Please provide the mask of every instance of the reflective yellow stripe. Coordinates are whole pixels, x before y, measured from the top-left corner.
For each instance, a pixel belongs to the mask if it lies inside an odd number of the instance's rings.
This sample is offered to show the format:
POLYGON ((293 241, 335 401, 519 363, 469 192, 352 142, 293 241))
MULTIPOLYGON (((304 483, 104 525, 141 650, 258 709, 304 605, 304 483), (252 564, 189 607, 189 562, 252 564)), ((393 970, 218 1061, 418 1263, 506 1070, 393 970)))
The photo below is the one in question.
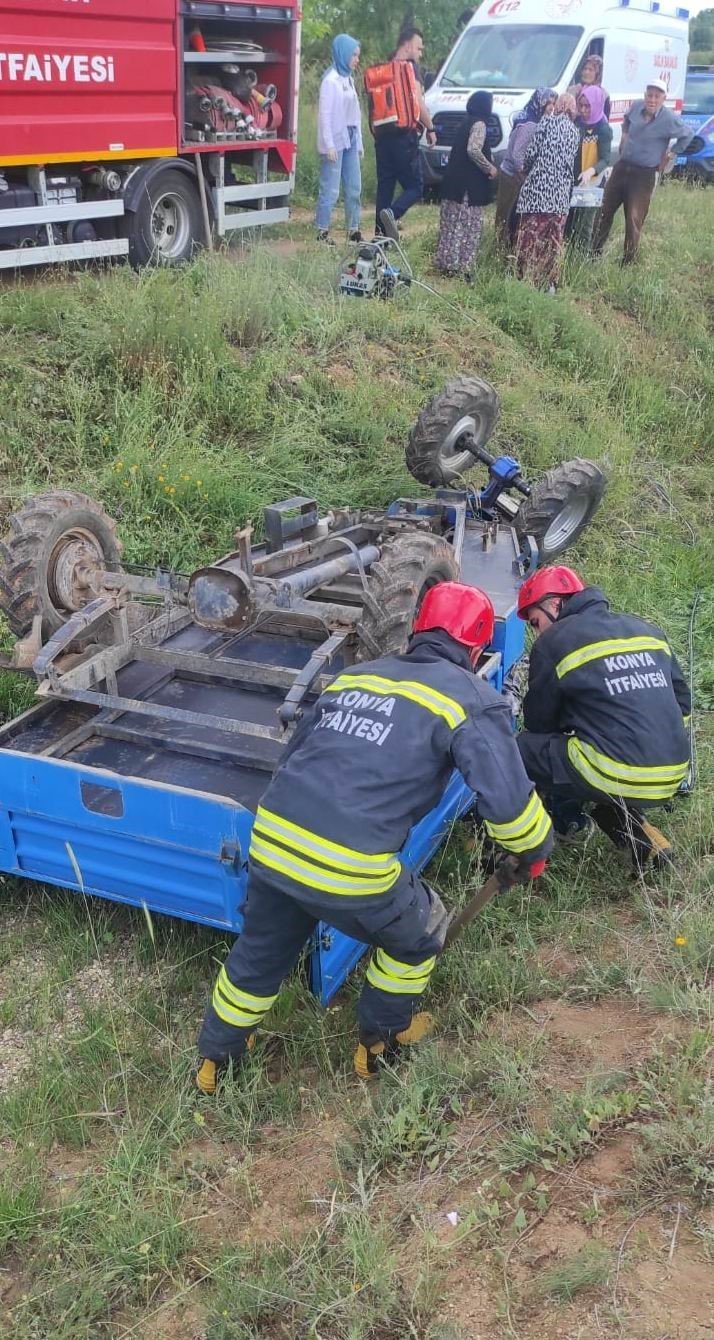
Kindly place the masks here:
POLYGON ((377 949, 370 963, 366 976, 367 981, 376 988, 391 994, 420 995, 425 990, 434 967, 436 960, 435 956, 415 965, 406 964, 394 959, 381 949, 377 949))
POLYGON ((338 693, 353 690, 360 690, 374 695, 403 697, 441 717, 454 729, 466 721, 466 713, 461 704, 430 687, 415 681, 406 680, 394 681, 380 676, 366 675, 350 675, 342 674, 325 689, 326 693, 338 693))
POLYGON ((332 894, 348 896, 366 896, 385 893, 393 886, 401 870, 399 861, 394 859, 392 869, 387 873, 368 880, 364 877, 334 874, 323 867, 301 859, 297 854, 287 851, 261 839, 254 831, 249 851, 250 857, 259 863, 306 886, 332 894))
POLYGON ((225 964, 219 973, 218 982, 227 998, 236 1006, 244 1007, 256 1013, 265 1013, 272 1005, 277 998, 277 993, 269 996, 256 996, 234 985, 228 976, 225 964))
POLYGON ((639 799, 668 799, 675 793, 686 774, 689 766, 688 762, 660 767, 629 765, 609 758, 598 751, 592 746, 573 737, 568 742, 568 755, 571 763, 590 785, 607 794, 639 799))
POLYGON ((585 645, 566 656, 555 667, 557 677, 561 679, 571 671, 593 660, 615 655, 657 650, 663 651, 671 657, 671 650, 666 641, 649 636, 637 636, 629 638, 605 640, 585 645))
POLYGON ((488 827, 490 835, 499 841, 504 838, 515 837, 519 836, 525 828, 529 827, 535 821, 535 817, 542 808, 542 804, 537 793, 533 791, 524 809, 516 819, 503 824, 489 823, 488 827))
POLYGON ((517 854, 534 851, 545 841, 552 826, 550 818, 544 809, 535 826, 531 829, 520 839, 499 839, 499 843, 505 850, 517 854))
POLYGON ((518 854, 536 849, 544 842, 551 828, 551 821, 537 793, 533 792, 524 810, 516 819, 505 824, 496 824, 486 821, 485 827, 489 835, 508 851, 518 854))
POLYGON ((268 842, 276 838, 309 859, 315 857, 339 869, 369 875, 387 874, 393 871, 395 860, 395 853, 366 854, 335 843, 271 812, 258 805, 253 831, 268 842))
POLYGON ((275 1000, 277 996, 261 997, 255 996, 236 987, 229 979, 224 965, 219 974, 212 998, 213 1009, 222 1021, 236 1027, 254 1027, 260 1022, 275 1000))

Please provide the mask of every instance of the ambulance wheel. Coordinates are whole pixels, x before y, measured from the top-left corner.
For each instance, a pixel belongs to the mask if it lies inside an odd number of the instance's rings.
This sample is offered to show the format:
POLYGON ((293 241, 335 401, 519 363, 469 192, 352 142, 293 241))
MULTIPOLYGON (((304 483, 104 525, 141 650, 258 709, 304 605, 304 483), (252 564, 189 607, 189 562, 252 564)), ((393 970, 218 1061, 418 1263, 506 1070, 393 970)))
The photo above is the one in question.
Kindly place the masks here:
POLYGON ((203 239, 204 231, 200 203, 197 190, 188 176, 180 171, 168 169, 154 176, 140 192, 135 210, 127 211, 124 222, 125 234, 129 240, 129 255, 132 266, 141 267, 151 264, 181 264, 190 260, 203 239))
POLYGON ((410 436, 406 451, 406 465, 413 477, 423 484, 433 487, 446 486, 458 480, 476 464, 476 458, 464 444, 468 435, 479 449, 485 447, 494 430, 500 410, 499 398, 494 388, 484 380, 470 375, 459 375, 449 382, 441 392, 431 399, 421 412, 410 436))
POLYGON ((548 471, 543 479, 533 487, 530 497, 523 503, 515 517, 514 523, 519 540, 525 540, 528 535, 535 537, 538 547, 540 564, 548 564, 572 546, 590 523, 600 505, 607 486, 606 476, 593 462, 580 458, 559 465, 548 471))
POLYGON ((62 626, 71 615, 94 599, 100 586, 99 575, 104 569, 120 571, 122 547, 115 533, 115 523, 94 500, 80 493, 62 490, 53 490, 28 499, 20 511, 10 516, 8 532, 0 544, 0 608, 14 634, 20 639, 31 631, 35 616, 42 615, 43 637, 48 637, 62 626))
POLYGON ((358 629, 358 660, 367 660, 390 654, 398 654, 405 650, 414 619, 428 590, 440 582, 458 580, 458 569, 451 545, 445 540, 427 532, 402 533, 384 545, 380 559, 372 567, 368 575, 363 614, 358 629))

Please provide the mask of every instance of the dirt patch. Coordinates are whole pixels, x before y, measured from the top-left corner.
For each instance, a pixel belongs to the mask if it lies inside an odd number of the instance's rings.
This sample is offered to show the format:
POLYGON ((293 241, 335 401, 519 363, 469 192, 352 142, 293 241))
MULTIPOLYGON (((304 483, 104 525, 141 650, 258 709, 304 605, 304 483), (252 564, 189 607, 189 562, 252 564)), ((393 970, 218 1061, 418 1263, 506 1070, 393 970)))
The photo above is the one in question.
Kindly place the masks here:
POLYGON ((710 1262, 702 1258, 701 1245, 686 1228, 678 1238, 672 1261, 662 1241, 662 1234, 647 1246, 645 1258, 632 1266, 627 1272, 624 1284, 624 1307, 633 1338, 648 1340, 655 1336, 666 1336, 668 1340, 711 1340, 714 1335, 714 1271, 710 1262))
POLYGON ((668 1038, 680 1036, 687 1028, 686 1021, 639 1008, 632 1001, 616 998, 594 1003, 574 1004, 558 999, 544 999, 529 1009, 494 1017, 489 1029, 506 1041, 519 1043, 541 1041, 546 1045, 541 1066, 549 1089, 567 1092, 580 1088, 588 1077, 629 1070, 638 1066, 668 1038))
POLYGON ((176 1170, 199 1190, 197 1209, 206 1211, 197 1227, 205 1250, 233 1246, 238 1242, 268 1245, 285 1237, 299 1237, 329 1214, 336 1175, 335 1151, 337 1143, 345 1137, 345 1126, 334 1117, 325 1117, 288 1133, 282 1128, 270 1135, 263 1129, 257 1148, 248 1154, 242 1147, 208 1140, 184 1153, 176 1170))

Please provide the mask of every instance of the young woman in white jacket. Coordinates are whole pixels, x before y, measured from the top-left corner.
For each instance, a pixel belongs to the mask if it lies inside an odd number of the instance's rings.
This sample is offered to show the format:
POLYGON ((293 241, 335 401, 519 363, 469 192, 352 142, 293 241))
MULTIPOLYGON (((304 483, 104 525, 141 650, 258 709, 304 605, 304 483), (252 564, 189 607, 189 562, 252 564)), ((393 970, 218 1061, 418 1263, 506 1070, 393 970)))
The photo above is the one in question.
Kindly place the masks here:
POLYGON ((347 232, 352 241, 362 240, 359 232, 361 201, 361 161, 363 150, 360 106, 353 76, 360 60, 360 43, 346 33, 335 37, 332 45, 333 63, 325 73, 320 86, 318 118, 318 151, 320 158, 320 175, 316 222, 318 240, 329 242, 329 230, 334 208, 338 200, 341 186, 343 191, 347 232))

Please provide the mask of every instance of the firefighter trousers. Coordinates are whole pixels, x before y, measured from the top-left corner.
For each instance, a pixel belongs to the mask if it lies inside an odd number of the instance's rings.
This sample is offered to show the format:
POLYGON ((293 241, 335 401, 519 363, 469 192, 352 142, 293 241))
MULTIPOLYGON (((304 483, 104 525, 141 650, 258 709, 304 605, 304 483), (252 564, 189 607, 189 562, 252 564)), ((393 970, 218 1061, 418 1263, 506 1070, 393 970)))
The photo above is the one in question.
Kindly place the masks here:
POLYGON ((638 866, 644 866, 652 851, 651 841, 643 827, 643 810, 649 807, 646 800, 632 802, 597 790, 581 778, 570 762, 567 751, 568 738, 560 733, 546 734, 524 731, 517 736, 517 743, 526 772, 542 796, 552 815, 556 832, 565 832, 570 822, 577 821, 583 802, 594 802, 591 813, 595 822, 617 847, 630 850, 638 866))
POLYGON ((220 1063, 242 1056, 250 1036, 276 1000, 283 979, 290 972, 318 921, 323 920, 336 929, 374 948, 358 1005, 360 1041, 368 1047, 408 1028, 416 1006, 427 986, 437 958, 443 948, 448 918, 440 897, 421 880, 404 870, 393 887, 385 894, 359 899, 360 907, 347 906, 354 899, 321 893, 272 876, 254 863, 250 867, 244 925, 219 976, 199 1035, 199 1054, 220 1063))

